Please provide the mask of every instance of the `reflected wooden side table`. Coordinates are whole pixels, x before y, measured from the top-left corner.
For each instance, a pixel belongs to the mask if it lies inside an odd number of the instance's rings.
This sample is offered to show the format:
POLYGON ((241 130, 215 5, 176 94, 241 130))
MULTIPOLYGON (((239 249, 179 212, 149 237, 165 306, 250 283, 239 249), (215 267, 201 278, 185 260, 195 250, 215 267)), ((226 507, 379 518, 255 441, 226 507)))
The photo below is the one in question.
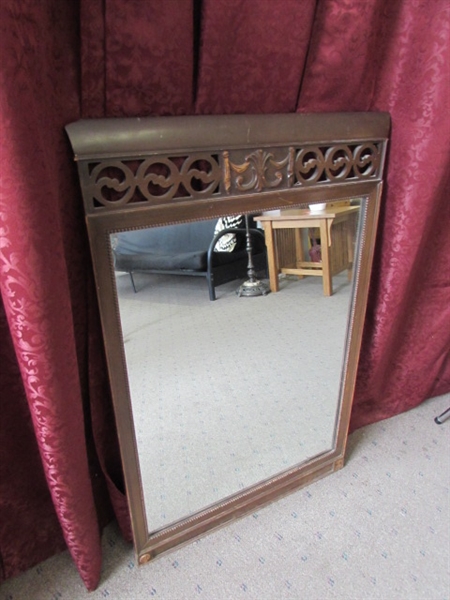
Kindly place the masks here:
POLYGON ((279 291, 279 273, 296 275, 300 278, 307 276, 319 276, 323 278, 323 292, 325 296, 331 296, 333 292, 332 283, 332 277, 346 269, 350 281, 353 267, 356 222, 360 206, 328 207, 319 213, 304 209, 282 211, 278 214, 262 215, 254 218, 262 223, 265 233, 270 284, 270 288, 273 293, 279 291), (320 232, 322 262, 315 262, 305 260, 302 236, 302 232, 312 228, 318 228, 320 232))

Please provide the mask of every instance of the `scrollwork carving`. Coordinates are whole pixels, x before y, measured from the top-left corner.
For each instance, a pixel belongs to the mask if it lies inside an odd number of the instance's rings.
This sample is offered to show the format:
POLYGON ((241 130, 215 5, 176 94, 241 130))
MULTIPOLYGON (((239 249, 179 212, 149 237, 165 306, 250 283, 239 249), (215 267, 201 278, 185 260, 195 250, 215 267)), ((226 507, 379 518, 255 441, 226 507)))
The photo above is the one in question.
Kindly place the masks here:
POLYGON ((354 151, 354 163, 355 173, 361 177, 369 177, 376 174, 380 165, 380 152, 374 143, 366 143, 356 147, 354 151))
POLYGON ((377 176, 381 162, 380 146, 375 142, 367 142, 362 144, 336 144, 328 146, 282 147, 269 149, 258 148, 245 154, 243 159, 232 150, 222 150, 220 165, 217 155, 208 152, 194 153, 187 156, 154 156, 127 162, 113 159, 92 163, 89 169, 87 190, 95 207, 120 208, 127 204, 148 202, 155 205, 188 197, 194 199, 234 193, 241 194, 267 191, 292 187, 331 183, 346 180, 365 179, 377 176))
POLYGON ((335 145, 324 148, 314 146, 302 148, 297 151, 294 168, 296 180, 295 185, 312 185, 318 183, 330 183, 347 179, 363 179, 377 175, 380 164, 380 151, 375 143, 365 143, 365 144, 352 146, 343 144, 335 145))
POLYGON ((215 192, 220 183, 222 175, 218 162, 214 156, 206 153, 202 153, 184 157, 175 158, 164 156, 157 156, 138 161, 131 161, 133 169, 124 162, 117 160, 109 160, 96 164, 90 171, 88 189, 94 202, 102 206, 121 206, 134 202, 143 202, 147 201, 155 204, 187 196, 194 198, 209 196, 215 192))
POLYGON ((179 171, 175 163, 169 158, 152 157, 143 161, 138 168, 136 175, 136 179, 139 189, 144 197, 149 200, 165 200, 172 199, 176 193, 180 180, 179 171), (150 192, 150 185, 152 185, 155 193, 150 192), (150 167, 154 170, 149 172, 150 167), (161 190, 167 190, 165 193, 161 190), (168 172, 168 175, 163 174, 168 172))
POLYGON ((311 147, 298 150, 294 168, 297 182, 304 184, 312 184, 320 180, 321 177, 324 170, 325 159, 322 150, 318 147, 311 147))
POLYGON ((219 164, 212 155, 205 154, 188 157, 184 162, 181 169, 181 179, 185 189, 193 197, 209 196, 215 191, 221 180, 222 173, 219 164), (192 182, 193 178, 207 186, 200 189, 193 189, 192 182), (192 168, 194 165, 201 166, 201 168, 192 168))
POLYGON ((328 181, 335 181, 345 179, 349 176, 353 165, 353 158, 352 153, 349 147, 345 145, 339 145, 328 148, 325 154, 325 170, 328 181))
POLYGON ((122 162, 118 160, 108 160, 96 165, 91 172, 89 185, 88 189, 93 199, 104 206, 116 205, 121 206, 127 204, 133 196, 135 191, 136 185, 133 172, 122 162))
POLYGON ((245 157, 245 161, 241 164, 230 163, 231 168, 237 175, 234 182, 236 189, 243 192, 253 190, 259 192, 266 188, 274 188, 280 185, 283 179, 283 173, 280 171, 289 163, 289 153, 285 158, 280 161, 276 161, 273 153, 259 149, 245 157), (271 173, 271 167, 276 170, 271 173), (246 181, 246 175, 249 176, 246 181), (272 179, 269 178, 272 174, 272 179))

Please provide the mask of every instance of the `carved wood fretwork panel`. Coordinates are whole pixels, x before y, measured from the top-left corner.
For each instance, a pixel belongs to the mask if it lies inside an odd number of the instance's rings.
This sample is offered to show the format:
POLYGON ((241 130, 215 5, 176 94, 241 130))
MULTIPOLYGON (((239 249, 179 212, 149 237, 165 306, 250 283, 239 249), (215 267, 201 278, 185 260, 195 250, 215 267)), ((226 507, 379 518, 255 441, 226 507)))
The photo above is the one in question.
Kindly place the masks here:
POLYGON ((359 144, 335 144, 326 146, 284 147, 226 150, 219 153, 197 152, 176 156, 167 154, 142 158, 93 160, 79 161, 85 203, 93 211, 145 204, 155 206, 172 201, 191 199, 212 199, 229 195, 233 196, 321 184, 325 185, 339 182, 378 179, 381 166, 382 143, 368 142, 359 144))

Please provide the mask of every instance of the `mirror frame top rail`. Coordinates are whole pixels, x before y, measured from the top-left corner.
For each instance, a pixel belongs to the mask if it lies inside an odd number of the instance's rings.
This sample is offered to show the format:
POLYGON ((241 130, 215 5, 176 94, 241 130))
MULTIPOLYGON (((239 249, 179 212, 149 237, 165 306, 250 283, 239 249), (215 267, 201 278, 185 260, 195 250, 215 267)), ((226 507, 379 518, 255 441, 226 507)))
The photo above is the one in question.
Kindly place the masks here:
POLYGON ((363 329, 380 203, 390 121, 389 113, 318 113, 313 114, 244 115, 85 119, 66 126, 77 164, 93 261, 109 376, 119 439, 134 541, 139 563, 144 564, 155 556, 341 468, 343 463, 363 329), (149 533, 144 503, 132 409, 109 235, 116 232, 218 217, 228 214, 247 214, 365 196, 360 233, 360 255, 355 265, 352 301, 348 325, 333 449, 297 465, 160 530, 149 533))

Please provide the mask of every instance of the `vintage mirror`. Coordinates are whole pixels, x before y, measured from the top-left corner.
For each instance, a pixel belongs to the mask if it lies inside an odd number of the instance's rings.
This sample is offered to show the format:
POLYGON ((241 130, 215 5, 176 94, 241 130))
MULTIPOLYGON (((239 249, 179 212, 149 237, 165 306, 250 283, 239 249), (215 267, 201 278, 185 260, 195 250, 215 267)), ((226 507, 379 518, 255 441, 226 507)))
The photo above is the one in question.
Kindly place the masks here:
POLYGON ((66 127, 78 167, 97 286, 107 360, 136 550, 141 565, 163 552, 342 467, 363 328, 390 120, 386 113, 347 113, 339 114, 240 115, 81 120, 66 127), (186 227, 227 224, 244 215, 246 225, 238 227, 246 268, 214 286, 215 301, 210 300, 206 278, 146 268, 147 262, 135 268, 120 267, 117 257, 117 241, 131 233, 148 238, 159 235, 159 254, 170 255, 169 238, 182 244, 186 227), (269 274, 253 273, 256 237, 269 274), (243 295, 237 293, 242 283, 261 284, 261 293, 243 295))

